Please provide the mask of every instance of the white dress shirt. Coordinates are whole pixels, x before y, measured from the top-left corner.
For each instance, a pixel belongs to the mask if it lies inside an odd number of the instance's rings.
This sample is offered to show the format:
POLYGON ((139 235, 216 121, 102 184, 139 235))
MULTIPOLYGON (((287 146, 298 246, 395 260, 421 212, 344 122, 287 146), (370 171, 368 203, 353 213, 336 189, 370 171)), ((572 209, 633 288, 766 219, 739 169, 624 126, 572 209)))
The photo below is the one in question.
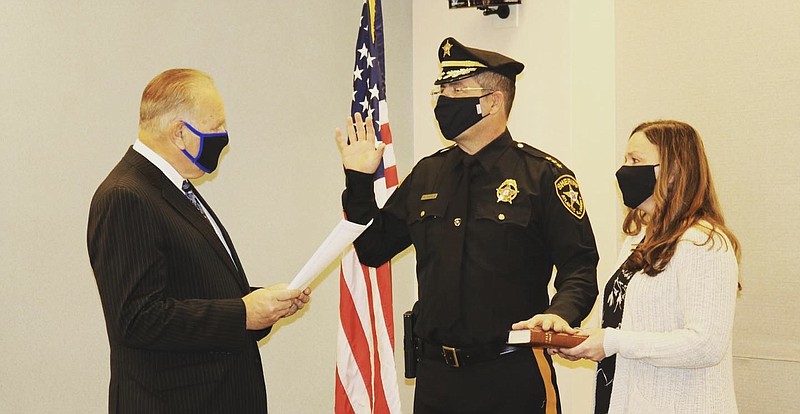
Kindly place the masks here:
MULTIPOLYGON (((183 192, 182 185, 185 178, 170 164, 154 151, 137 138, 133 145, 133 149, 143 156, 154 165, 175 185, 177 189, 183 192)), ((230 248, 225 241, 218 224, 213 218, 205 204, 201 202, 201 207, 205 216, 209 221, 218 237, 226 249, 235 265, 235 261, 233 260, 230 248)))

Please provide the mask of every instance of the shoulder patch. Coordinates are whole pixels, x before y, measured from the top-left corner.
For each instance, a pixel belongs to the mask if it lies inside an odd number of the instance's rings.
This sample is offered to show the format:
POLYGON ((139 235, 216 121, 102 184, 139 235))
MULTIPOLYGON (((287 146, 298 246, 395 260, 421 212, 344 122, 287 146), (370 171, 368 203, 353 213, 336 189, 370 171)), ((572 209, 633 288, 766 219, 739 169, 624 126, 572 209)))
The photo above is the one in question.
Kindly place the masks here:
POLYGON ((579 220, 583 218, 585 214, 585 208, 584 201, 581 196, 578 183, 574 176, 567 174, 559 176, 555 181, 555 191, 557 196, 565 208, 579 220))

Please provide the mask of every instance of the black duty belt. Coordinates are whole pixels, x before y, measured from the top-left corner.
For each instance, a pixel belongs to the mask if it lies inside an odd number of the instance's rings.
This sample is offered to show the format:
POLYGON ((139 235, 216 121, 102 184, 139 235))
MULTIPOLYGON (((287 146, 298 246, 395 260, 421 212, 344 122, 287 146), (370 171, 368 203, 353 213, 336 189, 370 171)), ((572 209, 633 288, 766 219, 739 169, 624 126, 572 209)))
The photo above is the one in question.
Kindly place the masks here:
POLYGON ((419 357, 424 359, 442 362, 451 367, 458 368, 482 362, 494 360, 503 355, 517 351, 531 348, 501 344, 487 345, 471 347, 457 348, 418 340, 417 343, 419 357))

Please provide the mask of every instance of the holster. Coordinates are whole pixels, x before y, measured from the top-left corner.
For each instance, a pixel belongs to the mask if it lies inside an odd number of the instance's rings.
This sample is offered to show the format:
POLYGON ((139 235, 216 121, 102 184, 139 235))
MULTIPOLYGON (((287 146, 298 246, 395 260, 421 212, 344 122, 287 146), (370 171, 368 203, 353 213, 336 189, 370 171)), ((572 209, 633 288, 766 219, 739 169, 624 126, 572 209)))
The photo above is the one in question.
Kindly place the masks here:
POLYGON ((407 311, 403 314, 404 330, 404 337, 403 342, 404 346, 405 378, 412 379, 416 377, 416 369, 419 358, 418 343, 419 342, 415 336, 414 331, 415 317, 413 311, 407 311))

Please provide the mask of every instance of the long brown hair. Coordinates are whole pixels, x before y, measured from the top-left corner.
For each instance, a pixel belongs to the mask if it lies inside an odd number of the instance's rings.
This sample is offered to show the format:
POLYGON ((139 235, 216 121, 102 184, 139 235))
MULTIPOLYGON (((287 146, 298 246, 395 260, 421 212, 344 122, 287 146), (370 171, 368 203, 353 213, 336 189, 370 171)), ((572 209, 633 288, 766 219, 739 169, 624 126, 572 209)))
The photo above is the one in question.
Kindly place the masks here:
POLYGON ((623 224, 623 231, 629 235, 637 234, 646 226, 645 241, 636 247, 622 269, 631 272, 642 271, 651 276, 655 276, 664 270, 670 261, 683 234, 693 226, 707 223, 709 237, 704 244, 714 244, 715 239, 725 241, 722 237, 713 237, 718 234, 724 234, 730 242, 738 260, 740 256, 739 242, 733 233, 726 227, 716 194, 702 141, 696 130, 686 123, 670 120, 659 120, 640 124, 632 131, 631 136, 641 131, 651 143, 658 146, 661 170, 657 179, 654 194, 655 207, 651 217, 639 209, 632 209, 627 215, 623 224))

